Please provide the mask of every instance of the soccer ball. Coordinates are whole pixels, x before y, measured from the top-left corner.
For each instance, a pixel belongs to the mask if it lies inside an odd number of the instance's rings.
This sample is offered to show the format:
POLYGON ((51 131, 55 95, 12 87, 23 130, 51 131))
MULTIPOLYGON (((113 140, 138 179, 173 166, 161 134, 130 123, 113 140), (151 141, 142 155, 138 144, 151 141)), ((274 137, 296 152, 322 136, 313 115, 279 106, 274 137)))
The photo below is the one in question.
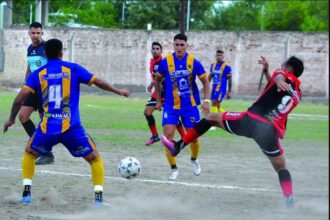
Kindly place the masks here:
POLYGON ((139 162, 136 158, 132 157, 127 157, 121 160, 118 168, 119 170, 119 174, 124 178, 130 179, 134 178, 138 176, 141 170, 141 167, 139 162))

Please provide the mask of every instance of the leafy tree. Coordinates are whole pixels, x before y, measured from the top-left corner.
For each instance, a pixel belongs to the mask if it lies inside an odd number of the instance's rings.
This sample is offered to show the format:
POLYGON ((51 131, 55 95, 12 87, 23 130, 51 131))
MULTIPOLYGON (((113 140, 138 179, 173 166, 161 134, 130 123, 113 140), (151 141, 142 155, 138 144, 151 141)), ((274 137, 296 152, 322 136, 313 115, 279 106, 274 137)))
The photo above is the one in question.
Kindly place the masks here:
POLYGON ((69 0, 63 7, 63 1, 59 0, 54 0, 51 4, 51 11, 57 12, 56 16, 50 19, 50 22, 52 22, 57 26, 61 26, 66 24, 73 19, 77 23, 88 25, 97 26, 107 28, 112 28, 117 27, 118 24, 116 20, 116 12, 114 6, 111 2, 101 1, 79 1, 69 0))
POLYGON ((261 2, 256 0, 246 0, 244 1, 236 1, 226 7, 225 8, 221 1, 218 6, 214 8, 213 15, 207 19, 209 19, 207 29, 219 30, 237 31, 250 30, 260 30, 259 15, 261 11, 261 2))
POLYGON ((277 31, 281 30, 286 31, 329 31, 329 13, 328 9, 329 5, 329 1, 323 1, 287 1, 265 2, 265 10, 266 12, 264 16, 265 28, 268 30, 277 31))
MULTIPOLYGON (((126 0, 126 7, 127 9, 125 17, 124 27, 129 28, 134 28, 145 29, 148 23, 152 24, 154 29, 178 29, 180 21, 180 0, 165 0, 161 1, 157 0, 150 0, 130 1, 126 0)), ((214 4, 214 0, 203 1, 199 0, 191 0, 190 11, 190 17, 194 19, 194 22, 191 22, 190 25, 193 29, 205 29, 204 21, 204 17, 207 12, 214 4)), ((187 0, 185 0, 185 13, 187 13, 187 0)))

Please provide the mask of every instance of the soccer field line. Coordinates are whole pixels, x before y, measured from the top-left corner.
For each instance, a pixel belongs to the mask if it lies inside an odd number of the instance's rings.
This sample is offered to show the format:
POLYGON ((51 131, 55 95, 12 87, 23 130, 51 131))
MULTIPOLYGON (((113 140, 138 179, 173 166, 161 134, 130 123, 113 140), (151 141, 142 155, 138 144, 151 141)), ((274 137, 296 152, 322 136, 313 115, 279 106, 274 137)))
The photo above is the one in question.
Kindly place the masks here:
MULTIPOLYGON (((271 192, 275 190, 272 190, 263 188, 247 187, 234 186, 226 185, 204 184, 200 183, 190 183, 186 182, 170 181, 157 180, 153 179, 147 179, 137 178, 130 180, 132 179, 125 179, 121 177, 105 176, 105 179, 109 179, 118 181, 122 181, 126 182, 131 181, 136 181, 144 183, 166 184, 171 185, 177 185, 190 187, 203 188, 219 189, 232 190, 237 190, 251 192, 271 192)), ((55 175, 72 176, 83 177, 87 177, 91 178, 91 175, 87 174, 73 173, 61 172, 46 170, 37 170, 36 173, 47 174, 55 175)), ((6 167, 0 167, 0 170, 17 171, 22 171, 22 169, 6 167)))

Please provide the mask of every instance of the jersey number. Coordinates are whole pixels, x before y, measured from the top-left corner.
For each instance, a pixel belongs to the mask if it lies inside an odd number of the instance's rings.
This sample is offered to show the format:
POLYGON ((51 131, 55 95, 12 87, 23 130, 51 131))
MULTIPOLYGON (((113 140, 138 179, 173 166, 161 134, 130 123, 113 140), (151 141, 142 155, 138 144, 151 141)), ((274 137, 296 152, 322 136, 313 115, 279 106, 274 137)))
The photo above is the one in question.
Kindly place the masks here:
POLYGON ((53 108, 57 109, 61 108, 62 97, 61 94, 61 85, 51 85, 49 88, 49 102, 55 102, 55 107, 53 108))

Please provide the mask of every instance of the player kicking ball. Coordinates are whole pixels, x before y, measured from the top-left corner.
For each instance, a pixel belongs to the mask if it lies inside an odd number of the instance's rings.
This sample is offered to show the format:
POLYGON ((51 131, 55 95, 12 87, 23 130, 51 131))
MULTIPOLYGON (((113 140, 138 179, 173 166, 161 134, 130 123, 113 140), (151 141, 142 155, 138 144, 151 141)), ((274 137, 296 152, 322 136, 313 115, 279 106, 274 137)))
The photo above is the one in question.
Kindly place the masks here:
POLYGON ((209 130, 212 126, 216 126, 222 128, 230 133, 254 139, 261 149, 263 153, 267 156, 278 175, 282 191, 286 202, 293 203, 293 190, 291 177, 290 173, 286 167, 283 148, 280 144, 279 139, 283 139, 285 134, 287 121, 289 113, 298 105, 301 100, 300 83, 298 78, 302 75, 304 68, 303 62, 296 57, 292 56, 283 63, 280 69, 276 70, 271 76, 268 71, 268 61, 263 57, 257 62, 263 66, 263 72, 268 82, 263 92, 255 102, 244 112, 229 112, 209 113, 205 118, 201 120, 190 129, 182 139, 176 142, 169 140, 164 136, 160 136, 163 144, 168 150, 172 156, 176 156, 185 146, 209 130))

